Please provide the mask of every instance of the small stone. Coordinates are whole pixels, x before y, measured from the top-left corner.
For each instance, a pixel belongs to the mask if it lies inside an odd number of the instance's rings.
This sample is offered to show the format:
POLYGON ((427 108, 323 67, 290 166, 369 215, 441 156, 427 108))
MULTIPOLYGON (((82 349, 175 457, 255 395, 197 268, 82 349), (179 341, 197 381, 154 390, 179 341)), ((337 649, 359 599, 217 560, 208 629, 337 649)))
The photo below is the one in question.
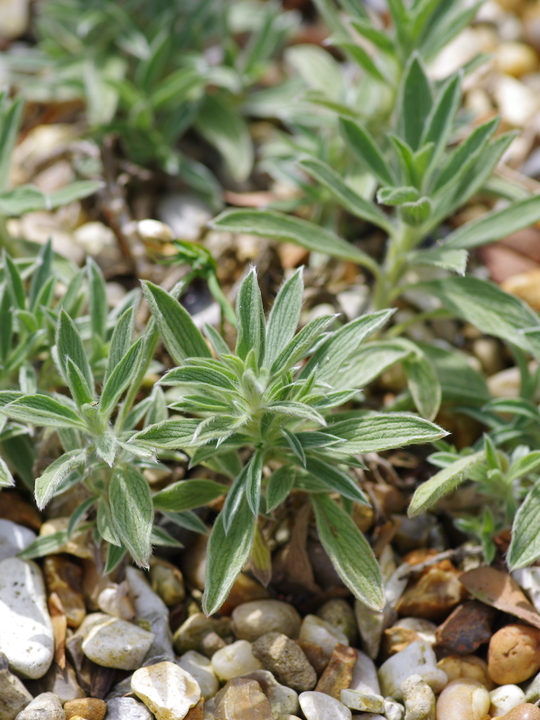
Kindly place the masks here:
POLYGON ((244 678, 237 678, 229 681, 220 692, 216 695, 214 717, 218 720, 273 720, 272 710, 269 702, 258 682, 244 678))
POLYGON ((392 698, 388 697, 384 699, 384 714, 387 720, 403 720, 405 710, 403 705, 397 702, 392 698))
POLYGON ((253 644, 253 653, 262 663, 264 667, 275 675, 279 682, 299 692, 313 688, 317 681, 317 676, 304 653, 294 641, 280 633, 275 632, 264 635, 253 644))
POLYGON ((5 655, 0 652, 0 720, 14 720, 19 712, 29 705, 33 698, 20 679, 11 673, 7 666, 7 659, 5 655))
POLYGON ((329 658, 320 646, 311 642, 299 639, 295 641, 304 653, 306 656, 309 662, 315 670, 317 677, 321 676, 329 662, 329 658))
POLYGON ((358 657, 353 672, 349 688, 360 693, 377 696, 381 695, 381 691, 375 664, 371 658, 362 652, 358 651, 358 657))
POLYGON ((524 127, 531 121, 538 109, 540 101, 536 92, 528 87, 521 81, 510 76, 502 75, 498 78, 493 91, 498 107, 504 121, 508 124, 517 127, 524 127))
POLYGON ((419 675, 411 675, 407 680, 403 681, 401 685, 405 706, 405 720, 435 720, 436 712, 436 699, 433 691, 422 679, 419 675))
POLYGON ((219 636, 216 632, 210 632, 202 638, 198 646, 201 653, 209 659, 211 659, 216 652, 224 648, 227 644, 224 639, 219 636))
POLYGON ((198 239, 202 230, 213 215, 208 207, 198 196, 187 193, 175 193, 164 194, 158 205, 158 215, 162 221, 168 225, 175 237, 194 242, 198 239))
POLYGON ((13 557, 0 561, 0 651, 6 654, 11 669, 22 677, 35 679, 43 676, 51 665, 54 651, 54 641, 52 623, 48 612, 44 584, 40 568, 33 562, 13 557))
POLYGON ((474 655, 460 656, 451 655, 441 659, 436 665, 446 673, 449 682, 457 679, 464 678, 474 679, 482 684, 490 691, 495 685, 488 674, 488 670, 487 663, 482 659, 474 655))
POLYGON ((214 632, 220 637, 225 638, 231 635, 230 620, 227 618, 218 619, 208 618, 202 613, 196 613, 188 618, 175 632, 173 638, 174 648, 180 656, 189 650, 199 650, 200 644, 205 635, 214 632))
POLYGON ((201 697, 201 693, 198 684, 191 675, 174 663, 167 661, 136 670, 131 679, 131 689, 145 704, 158 720, 183 720, 190 708, 196 705, 201 697))
POLYGON ((500 685, 521 683, 529 678, 540 669, 540 629, 530 626, 518 624, 509 624, 495 633, 490 640, 488 651, 488 671, 492 680, 500 685))
POLYGON ((275 719, 288 714, 294 714, 299 710, 298 695, 293 689, 278 683, 272 673, 266 670, 257 670, 243 676, 243 678, 253 680, 259 683, 261 689, 266 696, 271 706, 272 714, 275 719))
POLYGON ((435 653, 429 644, 424 641, 415 641, 404 650, 390 657, 379 669, 379 678, 383 696, 390 696, 398 700, 402 699, 401 683, 412 675, 417 674, 430 686, 435 693, 440 692, 447 682, 447 675, 437 667, 435 653))
POLYGON ((538 59, 533 49, 524 43, 518 42, 501 42, 496 49, 495 58, 495 63, 498 70, 507 75, 511 75, 518 78, 525 74, 534 72, 538 66, 538 59))
POLYGON ((490 698, 487 689, 480 683, 471 679, 463 678, 450 682, 442 691, 437 702, 437 720, 479 720, 488 714, 490 704, 490 698))
POLYGON ((29 18, 29 0, 2 0, 0 18, 0 37, 4 39, 11 39, 16 38, 23 34, 28 26, 29 18))
POLYGON ((133 670, 140 667, 154 639, 153 634, 129 622, 116 618, 111 619, 99 624, 91 629, 83 641, 82 650, 87 657, 97 664, 106 667, 128 670, 133 670))
POLYGON ((301 618, 293 606, 287 603, 275 600, 266 599, 245 603, 236 607, 232 614, 232 628, 237 638, 247 640, 251 642, 270 632, 280 632, 293 639, 298 637, 301 623, 301 618))
POLYGON ((501 720, 540 720, 540 708, 533 704, 529 703, 525 703, 515 707, 503 716, 502 716, 501 720))
MULTIPOLYGON (((58 553, 66 553, 84 559, 93 560, 92 544, 90 540, 89 531, 78 531, 76 530, 68 541, 62 546, 55 551, 58 553)), ((41 525, 39 532, 40 537, 42 537, 67 530, 70 519, 69 517, 57 517, 48 520, 41 525)))
MULTIPOLYGON (((345 634, 348 639, 349 644, 353 645, 357 642, 358 632, 354 610, 348 602, 340 598, 333 598, 322 605, 316 613, 317 616, 345 634)), ((359 504, 354 507, 361 507, 359 504)))
POLYGON ((66 720, 66 713, 62 707, 62 703, 57 695, 49 692, 45 692, 38 695, 17 715, 16 720, 66 720))
POLYGON ((185 599, 185 590, 183 578, 179 569, 172 565, 162 560, 155 560, 151 562, 150 573, 152 588, 169 608, 185 599))
POLYGON ((124 581, 118 584, 116 583, 111 583, 100 591, 97 597, 97 605, 102 612, 108 615, 130 621, 135 617, 135 609, 129 595, 129 587, 128 582, 124 581))
POLYGON ((107 700, 107 713, 104 720, 153 720, 153 716, 147 708, 136 700, 132 698, 124 697, 119 697, 107 700))
POLYGON ((537 311, 540 311, 540 269, 536 269, 515 275, 506 280, 501 284, 501 288, 507 292, 515 295, 526 302, 532 308, 537 311))
POLYGON ((205 699, 201 698, 198 703, 189 710, 184 719, 185 720, 204 720, 205 714, 205 699))
POLYGON ((223 681, 227 681, 261 668, 261 664, 254 654, 252 644, 245 640, 240 640, 217 651, 212 657, 211 663, 216 676, 223 681))
POLYGON ((219 610, 221 615, 230 615, 236 607, 245 603, 257 600, 268 598, 268 591, 262 585, 245 573, 240 573, 237 577, 226 600, 219 610))
POLYGON ((311 692, 303 692, 299 697, 300 706, 307 720, 352 720, 352 712, 343 703, 323 693, 313 691, 311 692))
POLYGON ((344 645, 348 645, 348 640, 345 634, 329 623, 314 615, 306 615, 301 626, 299 635, 300 639, 309 641, 320 646, 329 658, 331 656, 336 645, 340 643, 344 645))
POLYGON ((82 569, 75 563, 61 555, 52 555, 45 558, 43 565, 45 580, 49 594, 55 592, 60 599, 66 618, 68 627, 78 628, 86 616, 86 608, 81 586, 82 578, 82 569))
POLYGON ((163 243, 169 242, 174 238, 171 228, 164 223, 157 220, 149 219, 145 219, 137 222, 137 228, 139 235, 143 241, 157 241, 163 243))
POLYGON ((214 696, 218 691, 219 687, 219 683, 213 669, 211 661, 205 656, 195 651, 189 651, 176 660, 177 664, 187 672, 198 682, 203 698, 206 699, 214 696))
POLYGON ((458 605, 466 596, 466 590, 460 582, 458 571, 449 560, 445 560, 424 570, 418 577, 411 581, 396 605, 397 612, 401 615, 418 617, 438 622, 444 619, 452 609, 458 605))
POLYGON ((137 619, 147 621, 150 626, 150 630, 154 636, 153 642, 148 652, 148 657, 161 656, 174 660, 174 653, 172 645, 172 635, 169 623, 169 610, 163 601, 152 589, 146 580, 143 573, 134 567, 128 566, 126 570, 126 578, 129 588, 129 595, 134 607, 137 619))
POLYGON ((86 694, 77 681, 77 677, 73 668, 70 664, 66 662, 65 667, 61 668, 54 662, 46 674, 40 679, 33 682, 34 687, 37 692, 51 692, 59 697, 62 703, 75 699, 85 697, 86 694))
MULTIPOLYGON (((328 664, 326 668, 315 687, 315 691, 325 693, 339 700, 341 691, 349 687, 352 679, 353 673, 358 657, 358 651, 352 648, 338 643, 335 648, 328 664)), ((371 710, 374 712, 379 712, 379 710, 371 710)))
POLYGON ((435 643, 435 633, 437 626, 430 621, 420 618, 402 618, 394 623, 392 627, 385 630, 382 637, 381 651, 385 658, 403 650, 410 644, 418 640, 423 640, 432 645, 435 643))
POLYGON ((359 692, 349 689, 342 689, 339 698, 342 703, 351 710, 357 710, 361 712, 382 713, 384 709, 384 700, 382 696, 378 695, 373 695, 359 692))
POLYGON ((516 685, 511 684, 507 685, 503 685, 490 692, 490 699, 491 703, 489 713, 492 717, 504 715, 517 706, 525 703, 525 693, 516 685))
POLYGON ((0 561, 8 558, 13 557, 30 545, 37 535, 31 530, 23 526, 9 520, 4 519, 0 519, 0 561))
POLYGON ((492 634, 491 627, 495 614, 495 609, 477 600, 470 600, 458 606, 436 631, 437 644, 454 653, 463 654, 468 654, 473 652, 483 644, 489 642, 492 634))
POLYGON ((75 715, 79 715, 83 717, 87 720, 103 720, 107 711, 107 705, 103 700, 95 698, 84 698, 69 701, 64 704, 64 708, 66 715, 66 720, 70 720, 75 715))
POLYGON ((0 505, 0 518, 6 519, 19 525, 26 527, 38 532, 42 524, 41 516, 34 504, 32 504, 23 499, 17 490, 8 490, 4 489, 2 492, 2 502, 0 505))

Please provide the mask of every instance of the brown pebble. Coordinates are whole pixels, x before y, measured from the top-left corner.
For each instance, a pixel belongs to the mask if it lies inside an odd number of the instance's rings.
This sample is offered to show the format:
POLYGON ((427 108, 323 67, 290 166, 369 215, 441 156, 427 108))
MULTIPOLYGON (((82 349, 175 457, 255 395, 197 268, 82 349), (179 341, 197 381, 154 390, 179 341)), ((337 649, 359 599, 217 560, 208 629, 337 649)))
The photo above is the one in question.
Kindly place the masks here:
POLYGON ((437 622, 441 621, 463 600, 467 593, 465 589, 459 580, 459 573, 449 560, 444 560, 423 571, 418 578, 411 580, 407 588, 396 605, 397 612, 402 616, 409 616, 423 618, 437 622))
POLYGON ((43 567, 48 593, 56 593, 60 599, 69 627, 78 628, 86 616, 86 608, 82 591, 82 568, 63 555, 53 555, 45 558, 43 567))
POLYGON ((501 685, 522 683, 540 670, 540 629, 516 623, 507 625, 495 633, 491 638, 488 651, 488 672, 493 681, 501 685))
POLYGON ((307 657, 309 662, 315 670, 318 677, 322 675, 329 662, 329 658, 320 646, 307 640, 299 639, 295 641, 299 646, 307 657))
POLYGON ((352 678, 353 672, 358 656, 358 651, 353 648, 338 643, 335 648, 327 666, 315 687, 315 691, 327 694, 333 697, 337 700, 340 700, 341 690, 349 688, 352 678))
POLYGON ((261 662, 264 667, 275 675, 278 682, 300 692, 312 690, 317 681, 317 675, 305 654, 295 642, 283 634, 275 632, 271 632, 262 636, 253 643, 252 648, 253 655, 261 662))
POLYGON ((258 682, 242 678, 236 678, 229 681, 215 697, 215 707, 214 716, 216 720, 272 720, 272 712, 271 707, 258 682))
POLYGON ((103 720, 107 710, 107 704, 102 700, 95 698, 83 698, 67 701, 64 705, 64 709, 66 713, 66 720, 71 720, 77 717, 82 717, 86 720, 103 720))
POLYGON ((461 654, 467 654, 472 653, 485 643, 489 642, 492 634, 491 627, 495 613, 495 609, 476 600, 471 600, 459 605, 436 631, 437 644, 454 653, 461 654))
POLYGON ((502 720, 540 720, 540 708, 534 704, 528 703, 524 703, 515 707, 499 719, 502 720))
POLYGON ((184 718, 184 720, 204 720, 205 713, 204 709, 205 703, 205 699, 201 697, 199 701, 195 706, 191 707, 187 714, 184 718))

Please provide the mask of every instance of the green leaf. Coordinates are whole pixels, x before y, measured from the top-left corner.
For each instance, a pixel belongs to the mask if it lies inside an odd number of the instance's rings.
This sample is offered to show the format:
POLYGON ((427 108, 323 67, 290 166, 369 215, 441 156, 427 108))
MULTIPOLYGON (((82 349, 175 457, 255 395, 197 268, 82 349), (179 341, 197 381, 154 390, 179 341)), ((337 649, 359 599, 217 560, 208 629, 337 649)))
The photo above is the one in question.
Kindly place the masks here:
POLYGON ((223 512, 219 515, 215 523, 208 543, 205 582, 205 591, 203 597, 203 610, 207 615, 211 615, 219 609, 227 597, 238 574, 242 569, 249 557, 253 541, 256 519, 248 505, 247 499, 243 497, 234 522, 226 533, 223 523, 223 512))
POLYGON ((37 258, 37 266, 32 276, 30 288, 30 309, 34 312, 38 304, 40 294, 43 288, 51 278, 52 260, 53 255, 52 248, 52 243, 49 239, 42 247, 37 258))
POLYGON ((28 212, 43 210, 47 210, 47 201, 43 192, 33 185, 20 186, 10 191, 5 191, 0 194, 0 214, 6 217, 18 217, 28 212))
POLYGON ((342 118, 340 122, 341 129, 350 147, 373 175, 384 185, 393 185, 394 181, 390 170, 374 140, 368 132, 360 123, 347 119, 342 118))
POLYGON ((404 413, 386 414, 377 414, 373 413, 331 423, 326 430, 323 431, 346 440, 334 450, 341 455, 346 454, 354 455, 358 453, 377 452, 406 445, 432 442, 441 438, 449 433, 429 421, 411 414, 404 413))
POLYGON ((126 548, 123 546, 117 546, 112 544, 108 544, 107 549, 107 554, 105 566, 104 570, 104 574, 108 574, 113 572, 118 566, 123 559, 127 552, 126 548))
POLYGON ((306 324, 298 334, 292 339, 275 360, 271 368, 271 375, 275 375, 293 366, 308 353, 322 336, 325 330, 334 320, 336 316, 325 316, 314 319, 306 324))
POLYGON ((429 420, 433 420, 437 414, 439 409, 442 397, 442 392, 439 380, 433 366, 427 358, 421 354, 419 354, 403 361, 403 367, 407 376, 408 386, 416 406, 421 415, 429 420))
POLYGON ((297 438, 296 434, 284 427, 280 430, 290 448, 301 464, 305 467, 306 463, 306 458, 304 450, 301 441, 297 438))
POLYGON ((199 517, 192 511, 177 512, 179 513, 171 512, 163 512, 164 516, 169 520, 180 527, 190 530, 197 533, 205 535, 208 533, 208 529, 199 517))
POLYGON ((534 451, 529 453, 524 457, 512 463, 506 474, 506 478, 509 483, 515 480, 526 476, 538 470, 540 466, 540 451, 534 451))
POLYGON ((517 231, 534 224, 540 220, 540 194, 523 200, 514 202, 504 209, 490 212, 476 220, 465 224, 449 235, 444 241, 445 247, 470 249, 501 239, 517 231))
POLYGON ((84 516, 94 505, 96 501, 96 497, 91 497, 86 500, 80 504, 76 508, 71 515, 67 529, 67 539, 70 539, 80 522, 84 516))
POLYGON ((482 374, 472 367, 467 356, 456 350, 446 350, 432 344, 424 343, 415 343, 430 361, 436 372, 442 388, 443 397, 446 402, 453 402, 462 405, 475 405, 484 404, 490 397, 485 379, 482 374))
POLYGON ((266 507, 268 514, 282 503, 288 496, 294 484, 296 475, 296 468, 290 464, 282 466, 271 475, 268 481, 266 489, 266 507))
POLYGON ((540 510, 540 482, 536 482, 524 500, 515 517, 512 529, 512 538, 508 552, 507 561, 511 571, 533 564, 540 555, 540 525, 538 521, 540 510))
POLYGON ((481 451, 461 458, 452 464, 437 473, 417 489, 413 497, 408 510, 409 517, 413 517, 427 510, 431 507, 441 498, 456 489, 458 485, 465 481, 469 475, 485 458, 485 452, 481 451))
POLYGON ((12 160, 12 153, 15 147, 17 141, 24 104, 24 100, 21 96, 13 100, 9 100, 9 90, 4 90, 0 95, 0 190, 4 191, 8 186, 12 160))
POLYGON ((374 27, 370 22, 360 19, 355 18, 350 20, 351 25, 357 32, 368 40, 378 49, 382 52, 392 57, 395 57, 395 46, 392 40, 388 34, 374 27))
POLYGON ((524 334, 522 330, 540 327, 538 316, 522 301, 506 293, 493 284, 472 277, 460 278, 450 277, 426 283, 420 283, 417 287, 428 291, 440 299, 444 306, 486 334, 501 338, 516 345, 540 358, 540 340, 524 334))
POLYGON ((458 73, 448 82, 442 88, 433 106, 424 126, 421 145, 425 145, 431 142, 435 143, 430 163, 430 167, 435 167, 439 159, 446 148, 453 128, 455 118, 461 99, 461 90, 462 74, 458 73))
POLYGON ((371 257, 357 249, 331 232, 310 222, 275 212, 267 211, 241 210, 226 210, 210 223, 214 230, 245 233, 287 241, 313 251, 355 262, 370 269, 373 273, 378 273, 378 267, 371 257))
POLYGON ((35 425, 41 425, 49 427, 64 427, 69 428, 76 427, 83 428, 85 427, 80 417, 72 410, 62 403, 55 399, 42 394, 35 394, 21 397, 3 407, 2 411, 11 418, 18 421, 35 425))
POLYGON ((257 279, 256 271, 253 267, 241 283, 236 300, 237 336, 236 353, 244 361, 250 351, 254 349, 258 368, 262 364, 265 354, 266 333, 264 312, 262 304, 262 299, 257 279))
POLYGON ((385 603, 381 574, 379 565, 368 543, 349 515, 325 494, 313 494, 311 499, 314 510, 320 540, 341 579, 356 597, 375 610, 382 610, 385 603))
POLYGON ((146 280, 143 284, 143 292, 157 322, 161 336, 170 355, 177 364, 181 364, 187 357, 213 357, 203 337, 195 325, 190 315, 175 298, 158 286, 146 280))
POLYGON ((100 400, 100 412, 103 417, 109 417, 125 389, 126 389, 135 376, 138 368, 143 346, 144 338, 140 337, 132 346, 116 366, 106 380, 100 400))
POLYGON ((71 203, 77 200, 82 199, 94 194, 103 187, 103 183, 99 181, 76 181, 58 190, 54 191, 46 196, 48 209, 53 210, 57 208, 71 203))
POLYGON ((85 380, 80 370, 71 359, 69 356, 66 358, 67 376, 66 380, 72 396, 79 408, 86 404, 93 402, 94 397, 91 391, 87 386, 85 380))
POLYGON ((256 450, 249 462, 246 470, 245 489, 245 495, 249 506, 254 515, 257 516, 259 512, 262 476, 264 461, 264 450, 256 450))
POLYGON ((264 366, 271 367, 274 361, 293 338, 295 334, 300 318, 303 296, 303 279, 302 268, 294 273, 292 277, 283 284, 276 297, 268 319, 266 331, 266 350, 264 358, 264 366))
POLYGON ((5 275, 7 283, 13 302, 18 309, 23 310, 26 310, 26 296, 22 279, 18 269, 16 265, 9 255, 3 250, 3 264, 5 271, 5 275))
POLYGON ((95 335, 103 340, 106 340, 107 319, 108 309, 104 278, 100 269, 93 259, 88 257, 86 263, 88 286, 91 329, 92 337, 95 335))
MULTIPOLYGON (((109 467, 113 467, 119 444, 116 435, 111 430, 107 430, 104 432, 96 436, 95 441, 96 453, 109 467)), ((133 447, 132 453, 135 452, 136 445, 127 447, 133 447)))
POLYGON ((419 148, 426 121, 430 113, 432 105, 432 97, 431 86, 426 74, 419 56, 415 53, 411 58, 405 71, 400 92, 400 101, 398 109, 399 124, 401 128, 401 135, 413 151, 419 148))
POLYGON ((357 502, 365 504, 369 504, 368 500, 355 481, 347 474, 335 467, 323 461, 313 457, 308 457, 306 463, 307 470, 320 480, 324 482, 329 489, 339 493, 343 496, 357 502))
POLYGON ((233 108, 226 100, 224 96, 207 93, 201 106, 194 126, 202 136, 219 151, 223 158, 230 174, 236 182, 243 182, 249 177, 253 164, 253 147, 248 126, 237 108, 233 108))
POLYGON ((268 412, 275 414, 282 414, 293 417, 308 420, 324 426, 326 422, 323 416, 312 407, 301 402, 285 401, 280 402, 268 403, 265 407, 268 412))
POLYGON ((153 502, 155 509, 168 511, 179 512, 203 506, 223 495, 227 494, 229 488, 214 481, 194 478, 189 480, 176 482, 154 495, 153 502))
POLYGON ((377 193, 377 200, 380 204, 392 206, 399 206, 405 203, 418 200, 419 196, 419 191, 414 187, 381 187, 377 193))
POLYGON ((4 460, 0 456, 0 488, 10 487, 15 485, 15 481, 11 474, 7 465, 4 460))
POLYGON ((401 216, 404 221, 409 225, 415 227, 422 225, 430 216, 432 209, 432 201, 427 197, 423 196, 416 201, 404 203, 400 206, 401 216))
POLYGON ((154 526, 152 530, 151 539, 152 545, 156 545, 160 546, 169 547, 183 548, 184 546, 169 533, 161 527, 154 526))
POLYGON ((376 80, 385 84, 388 82, 384 75, 370 56, 362 46, 347 40, 341 40, 337 37, 330 37, 326 42, 341 48, 352 57, 355 62, 369 75, 376 80))
POLYGON ((27 560, 56 553, 65 545, 68 539, 66 530, 62 530, 57 532, 42 536, 37 537, 28 547, 18 554, 19 558, 27 560))
POLYGON ((316 369, 318 381, 331 382, 349 357, 356 351, 364 340, 383 326, 393 314, 394 309, 380 311, 362 316, 346 324, 327 338, 317 349, 302 370, 302 377, 306 377, 316 369))
POLYGON ((153 505, 148 483, 142 474, 134 468, 126 465, 115 469, 109 488, 109 500, 113 521, 123 543, 129 551, 136 563, 142 566, 147 566, 149 557, 151 553, 151 535, 153 520, 153 505))
POLYGON ((444 247, 437 247, 427 250, 422 250, 411 253, 410 258, 411 265, 425 265, 438 267, 455 272, 464 277, 468 260, 468 251, 461 249, 448 248, 444 247))
POLYGON ((118 364, 128 351, 132 343, 135 317, 135 309, 132 306, 122 313, 115 326, 111 340, 108 356, 107 372, 106 377, 109 377, 118 364))
POLYGON ((307 159, 299 162, 299 166, 314 178, 324 185, 341 203, 346 209, 354 215, 384 229, 390 234, 395 230, 389 218, 374 205, 365 199, 345 183, 337 173, 329 166, 317 159, 307 159))
POLYGON ((57 326, 56 341, 58 360, 62 373, 67 382, 69 377, 68 366, 68 358, 70 358, 80 371, 86 385, 88 392, 91 393, 94 387, 94 381, 85 350, 79 333, 73 321, 65 311, 61 310, 57 326))
POLYGON ((158 448, 163 449, 179 449, 189 446, 193 440, 193 436, 201 421, 199 419, 185 418, 172 418, 162 422, 148 427, 135 435, 130 441, 154 449, 158 448))

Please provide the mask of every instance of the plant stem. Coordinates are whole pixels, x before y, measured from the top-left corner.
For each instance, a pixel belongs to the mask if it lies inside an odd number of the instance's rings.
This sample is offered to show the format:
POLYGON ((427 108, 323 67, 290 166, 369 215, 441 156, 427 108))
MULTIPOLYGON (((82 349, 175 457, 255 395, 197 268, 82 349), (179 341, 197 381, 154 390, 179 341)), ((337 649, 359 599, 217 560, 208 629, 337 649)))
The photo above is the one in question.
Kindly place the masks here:
POLYGON ((419 238, 414 228, 402 223, 394 235, 389 238, 387 252, 380 276, 376 278, 373 300, 373 310, 382 310, 392 305, 392 301, 396 296, 396 288, 407 266, 407 255, 417 245, 419 238))

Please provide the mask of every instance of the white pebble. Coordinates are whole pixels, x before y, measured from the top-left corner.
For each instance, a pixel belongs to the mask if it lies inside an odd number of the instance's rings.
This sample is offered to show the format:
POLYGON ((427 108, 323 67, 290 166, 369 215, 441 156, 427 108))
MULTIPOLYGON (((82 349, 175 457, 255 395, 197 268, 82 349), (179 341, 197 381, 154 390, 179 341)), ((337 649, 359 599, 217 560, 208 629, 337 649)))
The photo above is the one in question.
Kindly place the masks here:
POLYGON ((31 544, 37 535, 31 530, 10 520, 0 519, 0 561, 15 556, 31 544))
POLYGON ((225 682, 258 669, 262 669, 262 665, 253 655, 251 643, 245 640, 240 640, 217 651, 212 657, 212 666, 215 673, 219 679, 225 682))
POLYGON ((419 640, 410 644, 403 650, 390 657, 379 669, 379 678, 383 696, 390 696, 398 700, 402 699, 401 683, 412 675, 419 675, 432 689, 437 694, 449 682, 446 673, 437 667, 435 654, 431 646, 425 641, 419 640))
POLYGON ((515 707, 526 702, 523 690, 516 685, 510 684, 500 686, 490 692, 490 701, 491 703, 489 713, 492 717, 500 716, 504 715, 515 707))
POLYGON ((199 685, 193 677, 174 662, 165 661, 147 667, 141 668, 134 673, 131 680, 132 691, 139 697, 158 720, 183 720, 191 707, 197 704, 201 696, 199 685))
POLYGON ((211 661, 203 655, 195 651, 188 651, 177 660, 177 664, 194 678, 198 682, 202 696, 206 699, 214 696, 218 691, 219 687, 219 683, 213 669, 211 661))
POLYGON ((307 615, 304 619, 301 626, 299 635, 300 639, 319 645, 322 648, 326 655, 331 656, 335 647, 339 643, 348 646, 349 642, 345 634, 329 623, 314 615, 307 615))
POLYGON ((300 706, 307 720, 352 720, 352 713, 347 707, 337 700, 330 696, 320 692, 314 691, 308 691, 300 694, 299 699, 300 706))
POLYGON ((89 659, 101 666, 126 670, 134 670, 140 667, 154 640, 154 635, 136 625, 117 618, 112 618, 96 625, 87 634, 82 644, 82 650, 89 659))

